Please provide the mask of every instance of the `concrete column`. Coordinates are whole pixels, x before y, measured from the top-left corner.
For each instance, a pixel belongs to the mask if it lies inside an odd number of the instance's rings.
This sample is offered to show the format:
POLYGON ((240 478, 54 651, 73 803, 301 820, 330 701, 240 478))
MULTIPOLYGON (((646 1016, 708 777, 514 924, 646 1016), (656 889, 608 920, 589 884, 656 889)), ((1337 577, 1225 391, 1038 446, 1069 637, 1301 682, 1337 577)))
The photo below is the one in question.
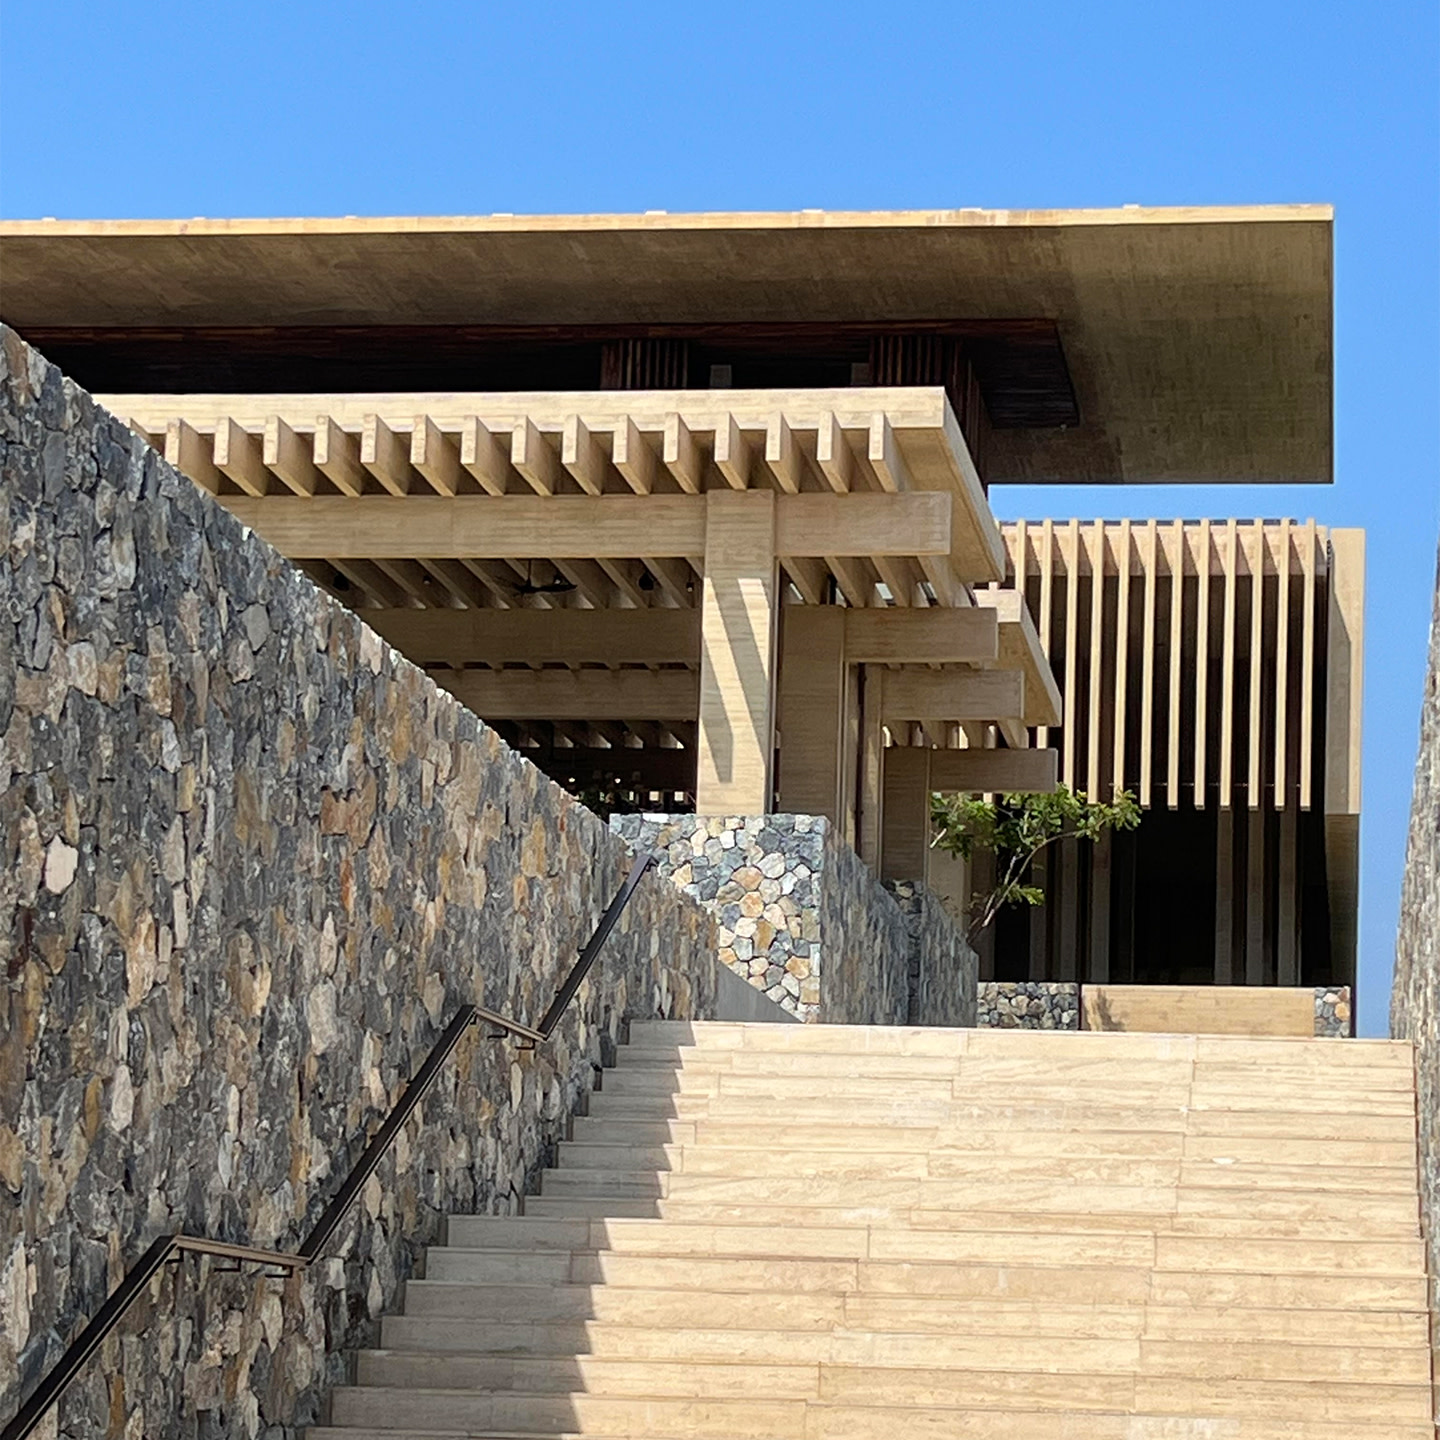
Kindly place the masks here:
POLYGON ((930 828, 929 815, 929 748, 893 747, 884 751, 882 833, 880 874, 882 879, 925 881, 930 828))
POLYGON ((836 606, 789 605, 782 608, 779 677, 779 725, 780 729, 779 808, 782 813, 823 814, 839 824, 844 820, 843 764, 846 697, 844 646, 845 610, 836 606))
POLYGON ((705 815, 760 815, 770 811, 774 724, 774 693, 778 575, 775 551, 775 495, 768 491, 713 492, 706 496, 706 548, 702 606, 697 791, 697 813, 705 815))

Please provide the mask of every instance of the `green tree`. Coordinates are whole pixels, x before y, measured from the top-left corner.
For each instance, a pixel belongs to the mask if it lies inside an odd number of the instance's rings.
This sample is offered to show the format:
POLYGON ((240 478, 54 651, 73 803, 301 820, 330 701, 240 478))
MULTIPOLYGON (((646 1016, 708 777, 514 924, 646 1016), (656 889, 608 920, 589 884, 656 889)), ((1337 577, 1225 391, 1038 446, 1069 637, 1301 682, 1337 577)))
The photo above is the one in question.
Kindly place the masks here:
POLYGON ((1107 830, 1131 830, 1140 823, 1140 811, 1131 792, 1121 791, 1110 804, 1089 801, 1085 794, 1060 786, 1055 792, 1039 794, 1008 794, 989 801, 974 796, 937 794, 931 795, 932 846, 968 860, 977 849, 994 852, 997 878, 991 890, 974 892, 969 908, 969 938, 973 941, 1006 905, 1043 905, 1043 888, 1027 883, 1034 858, 1049 845, 1066 838, 1095 839, 1107 830))

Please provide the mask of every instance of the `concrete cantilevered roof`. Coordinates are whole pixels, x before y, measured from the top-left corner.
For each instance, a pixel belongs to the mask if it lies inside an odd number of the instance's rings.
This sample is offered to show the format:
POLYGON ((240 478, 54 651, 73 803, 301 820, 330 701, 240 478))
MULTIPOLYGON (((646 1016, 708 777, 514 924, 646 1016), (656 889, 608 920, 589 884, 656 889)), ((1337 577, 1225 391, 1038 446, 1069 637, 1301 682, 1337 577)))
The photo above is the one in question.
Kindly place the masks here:
POLYGON ((775 214, 144 221, 12 221, 0 223, 0 316, 23 332, 89 328, 472 325, 596 325, 1048 319, 1056 321, 1078 401, 1081 423, 1068 429, 997 429, 990 458, 990 479, 1003 482, 1328 481, 1332 478, 1332 210, 1314 205, 1057 211, 806 212, 775 214))

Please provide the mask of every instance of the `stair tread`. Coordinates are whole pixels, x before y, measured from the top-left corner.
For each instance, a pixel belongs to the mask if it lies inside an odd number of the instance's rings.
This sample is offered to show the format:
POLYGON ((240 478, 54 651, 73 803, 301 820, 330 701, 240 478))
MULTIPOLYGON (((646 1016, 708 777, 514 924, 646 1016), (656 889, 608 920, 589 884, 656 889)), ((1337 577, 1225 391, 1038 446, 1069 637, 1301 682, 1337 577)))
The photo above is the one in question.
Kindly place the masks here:
POLYGON ((1406 1042, 762 1025, 632 1022, 630 1040, 520 1216, 452 1216, 445 1245, 428 1249, 425 1278, 406 1282, 404 1313, 384 1317, 379 1345, 357 1356, 357 1384, 333 1395, 337 1423, 306 1432, 318 1440, 824 1440, 1051 1440, 1158 1440, 1431 1440, 1429 1321, 1415 1158, 1413 1050, 1406 1042))

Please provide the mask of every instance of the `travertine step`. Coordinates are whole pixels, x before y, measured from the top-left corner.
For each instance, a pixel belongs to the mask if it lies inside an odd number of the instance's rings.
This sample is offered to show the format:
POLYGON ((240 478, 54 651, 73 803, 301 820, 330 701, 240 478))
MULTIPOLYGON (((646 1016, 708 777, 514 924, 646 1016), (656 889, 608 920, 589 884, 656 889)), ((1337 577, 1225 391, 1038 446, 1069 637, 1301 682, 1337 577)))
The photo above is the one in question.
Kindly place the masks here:
POLYGON ((331 1426, 309 1431, 314 1440, 639 1440, 1380 1440, 1430 1440, 1430 1359, 1415 1157, 1413 1059, 1404 1044, 1215 1037, 650 1023, 640 1024, 520 1216, 453 1217, 373 1349, 356 1357, 356 1385, 334 1393, 331 1426))

